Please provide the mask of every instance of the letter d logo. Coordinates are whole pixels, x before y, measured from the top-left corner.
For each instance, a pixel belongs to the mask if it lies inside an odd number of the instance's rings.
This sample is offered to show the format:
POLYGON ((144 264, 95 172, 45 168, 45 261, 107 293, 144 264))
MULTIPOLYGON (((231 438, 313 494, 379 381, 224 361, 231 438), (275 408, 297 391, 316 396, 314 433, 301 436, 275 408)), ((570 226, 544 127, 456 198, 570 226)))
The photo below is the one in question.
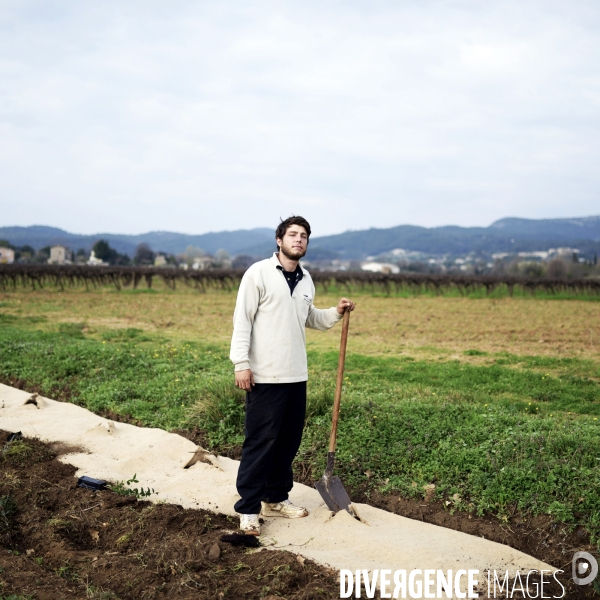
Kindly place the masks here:
POLYGON ((592 582, 598 574, 598 564, 595 558, 590 554, 586 552, 576 552, 573 557, 572 562, 572 577, 575 584, 582 586, 592 582), (585 577, 579 577, 582 575, 590 568, 590 573, 585 577))

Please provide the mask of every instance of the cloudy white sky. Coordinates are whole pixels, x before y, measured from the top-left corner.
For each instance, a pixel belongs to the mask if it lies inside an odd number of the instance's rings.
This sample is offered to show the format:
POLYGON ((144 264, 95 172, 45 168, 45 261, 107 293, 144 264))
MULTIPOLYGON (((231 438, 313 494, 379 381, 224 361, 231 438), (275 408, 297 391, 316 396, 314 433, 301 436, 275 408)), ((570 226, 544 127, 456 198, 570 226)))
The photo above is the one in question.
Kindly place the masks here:
POLYGON ((543 218, 600 214, 600 3, 596 0, 504 0, 498 2, 475 0, 253 1, 68 1, 0 0, 0 226, 46 224, 85 234, 101 231, 136 233, 159 229, 192 233, 273 225, 280 215, 303 214, 319 234, 408 223, 423 225, 486 225, 503 216, 543 218))

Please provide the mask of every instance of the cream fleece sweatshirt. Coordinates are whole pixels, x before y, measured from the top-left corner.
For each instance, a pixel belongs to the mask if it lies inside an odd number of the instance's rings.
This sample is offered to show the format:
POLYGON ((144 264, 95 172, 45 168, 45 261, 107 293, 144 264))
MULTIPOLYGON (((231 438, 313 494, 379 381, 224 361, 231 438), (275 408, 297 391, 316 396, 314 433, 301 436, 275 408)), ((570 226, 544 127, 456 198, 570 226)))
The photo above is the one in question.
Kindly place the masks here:
POLYGON ((251 369, 256 383, 286 383, 306 381, 308 377, 306 350, 305 327, 321 330, 329 329, 342 318, 335 307, 323 310, 315 308, 313 304, 315 288, 309 273, 303 268, 303 277, 297 284, 292 295, 284 274, 277 267, 281 265, 275 252, 272 257, 254 264, 244 274, 239 288, 233 320, 234 324, 230 355, 236 371, 251 369))

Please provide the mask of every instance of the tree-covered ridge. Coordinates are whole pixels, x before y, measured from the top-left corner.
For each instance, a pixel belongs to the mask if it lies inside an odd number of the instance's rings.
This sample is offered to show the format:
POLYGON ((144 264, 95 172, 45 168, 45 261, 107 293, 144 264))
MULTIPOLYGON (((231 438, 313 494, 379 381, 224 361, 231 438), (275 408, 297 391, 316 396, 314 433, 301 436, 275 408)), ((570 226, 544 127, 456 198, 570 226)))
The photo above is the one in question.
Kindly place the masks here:
MULTIPOLYGON (((359 259, 384 253, 397 248, 437 255, 464 255, 471 252, 486 255, 498 252, 528 252, 560 247, 577 248, 581 254, 591 256, 600 253, 600 216, 593 217, 537 220, 529 219, 507 218, 496 221, 488 227, 470 227, 448 226, 429 228, 410 225, 350 231, 334 235, 312 237, 307 258, 314 260, 338 258, 359 259)), ((274 227, 191 235, 172 232, 153 232, 137 235, 104 234, 90 235, 77 235, 55 228, 41 226, 0 228, 0 238, 8 240, 14 246, 29 245, 36 249, 55 244, 62 244, 72 248, 90 248, 100 239, 105 240, 118 252, 134 256, 138 244, 146 244, 156 251, 171 253, 183 253, 188 246, 198 247, 211 254, 222 248, 233 256, 241 254, 258 257, 269 256, 275 250, 274 227)))

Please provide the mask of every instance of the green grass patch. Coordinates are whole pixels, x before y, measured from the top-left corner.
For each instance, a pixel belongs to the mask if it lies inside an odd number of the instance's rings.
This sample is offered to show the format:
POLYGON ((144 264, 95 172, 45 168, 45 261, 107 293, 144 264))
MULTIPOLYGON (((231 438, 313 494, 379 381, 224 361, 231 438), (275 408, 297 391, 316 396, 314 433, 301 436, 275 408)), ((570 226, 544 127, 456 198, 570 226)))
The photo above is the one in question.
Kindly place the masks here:
MULTIPOLYGON (((353 354, 348 356, 346 366, 349 393, 358 400, 385 402, 412 398, 424 401, 447 401, 496 405, 500 404, 512 409, 526 410, 530 403, 538 402, 546 413, 561 411, 600 416, 600 390, 596 378, 600 377, 600 370, 593 362, 561 359, 546 359, 538 357, 515 357, 505 354, 502 359, 492 360, 490 364, 478 365, 456 360, 431 362, 404 357, 373 357, 353 354), (539 372, 540 365, 545 368, 547 372, 539 372), (573 369, 579 371, 581 375, 572 374, 573 369), (519 364, 522 368, 513 368, 513 364, 519 364), (506 359, 508 364, 497 364, 506 359)), ((317 353, 309 352, 311 369, 318 376, 333 372, 337 365, 337 352, 317 353)))
POLYGON ((66 336, 76 338, 83 338, 83 330, 85 327, 85 323, 77 323, 65 322, 58 324, 58 332, 66 336))
MULTIPOLYGON (((112 293, 119 293, 127 295, 148 295, 157 294, 161 292, 151 288, 147 288, 125 289, 117 290, 111 287, 106 290, 112 293)), ((160 290, 164 292, 166 290, 160 290)))
MULTIPOLYGON (((422 497, 425 485, 435 484, 437 496, 450 502, 450 508, 507 516, 516 510, 529 514, 550 514, 559 522, 583 525, 597 542, 600 538, 600 435, 599 368, 592 360, 490 354, 469 350, 465 356, 481 357, 481 365, 462 360, 418 360, 409 356, 374 357, 350 354, 347 360, 337 456, 336 471, 348 486, 374 485, 383 490, 396 490, 407 496, 422 497)), ((111 330, 98 339, 89 335, 83 324, 68 324, 53 331, 36 331, 30 322, 18 319, 0 327, 0 376, 4 382, 19 380, 49 396, 75 402, 97 412, 109 410, 139 420, 142 424, 167 429, 199 426, 206 431, 211 449, 222 451, 243 441, 244 395, 234 387, 227 347, 198 342, 170 343, 157 334, 134 329, 111 330)), ((309 465, 316 479, 324 472, 338 353, 309 351, 310 380, 306 429, 298 460, 309 465)))
POLYGON ((464 352, 464 355, 469 356, 484 356, 488 355, 488 353, 483 351, 481 351, 474 349, 469 349, 464 352))
POLYGON ((102 340, 109 341, 130 341, 135 340, 136 342, 153 341, 153 338, 144 334, 143 330, 135 328, 126 328, 122 329, 112 329, 104 331, 101 334, 102 340))
MULTIPOLYGON (((201 395, 204 389, 215 378, 219 378, 232 370, 225 349, 209 345, 190 343, 173 344, 164 342, 137 341, 138 336, 115 336, 114 341, 98 340, 84 336, 80 328, 66 328, 53 333, 14 327, 3 327, 0 334, 0 377, 7 383, 18 380, 39 388, 43 394, 79 404, 97 412, 108 411, 131 416, 149 426, 161 427, 167 430, 181 426, 186 420, 186 411, 201 395)), ((139 336, 147 341, 148 336, 139 336)))
MULTIPOLYGON (((600 483, 600 427, 597 421, 565 416, 543 417, 518 412, 504 406, 484 407, 475 405, 402 401, 394 403, 367 403, 351 400, 345 405, 340 422, 336 471, 348 485, 361 485, 368 470, 381 488, 398 490, 408 496, 423 496, 424 485, 434 483, 439 498, 452 498, 456 493, 461 500, 453 500, 453 505, 480 513, 489 511, 502 517, 516 509, 530 514, 548 513, 563 522, 584 524, 597 540, 600 533, 600 497, 596 492, 600 483)), ((303 441, 303 451, 315 461, 317 474, 325 468, 325 447, 329 426, 328 417, 314 419, 303 441)))

